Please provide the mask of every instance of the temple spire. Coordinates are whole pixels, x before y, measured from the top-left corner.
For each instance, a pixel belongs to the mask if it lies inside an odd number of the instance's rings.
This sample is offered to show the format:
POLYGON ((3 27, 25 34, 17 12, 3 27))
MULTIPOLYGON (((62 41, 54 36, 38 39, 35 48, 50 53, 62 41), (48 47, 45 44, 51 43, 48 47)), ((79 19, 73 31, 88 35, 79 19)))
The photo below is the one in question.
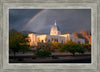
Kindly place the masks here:
POLYGON ((56 19, 55 21, 55 26, 56 24, 56 19))

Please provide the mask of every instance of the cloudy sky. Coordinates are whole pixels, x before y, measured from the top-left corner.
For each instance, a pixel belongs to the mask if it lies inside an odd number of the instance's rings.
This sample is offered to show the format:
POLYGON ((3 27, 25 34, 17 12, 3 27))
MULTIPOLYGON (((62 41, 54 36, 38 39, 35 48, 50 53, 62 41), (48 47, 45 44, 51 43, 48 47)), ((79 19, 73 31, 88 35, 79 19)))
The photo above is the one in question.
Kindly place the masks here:
POLYGON ((91 10, 89 9, 9 9, 9 29, 14 29, 18 31, 28 31, 40 33, 48 33, 50 32, 50 28, 54 25, 55 19, 58 26, 59 26, 60 30, 62 33, 66 33, 66 32, 70 33, 80 30, 84 30, 82 29, 89 31, 90 33, 91 29, 91 10))

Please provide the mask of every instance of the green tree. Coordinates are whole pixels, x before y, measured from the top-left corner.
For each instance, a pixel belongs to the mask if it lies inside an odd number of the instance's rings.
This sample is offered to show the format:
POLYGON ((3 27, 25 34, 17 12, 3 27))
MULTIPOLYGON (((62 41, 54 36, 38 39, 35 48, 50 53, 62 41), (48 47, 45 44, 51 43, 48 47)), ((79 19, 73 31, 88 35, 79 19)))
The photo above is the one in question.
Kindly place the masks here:
POLYGON ((69 46, 66 44, 62 44, 60 48, 59 49, 60 52, 68 52, 68 50, 69 46))
POLYGON ((89 44, 82 44, 83 48, 89 50, 87 51, 91 52, 91 45, 89 44))
POLYGON ((29 51, 29 45, 23 44, 22 46, 21 44, 20 51, 24 53, 29 51))
POLYGON ((50 53, 52 52, 45 50, 41 51, 37 51, 35 54, 36 56, 43 57, 48 57, 52 54, 50 53))
POLYGON ((54 47, 54 45, 53 47, 51 43, 47 43, 44 45, 44 49, 50 51, 54 51, 55 50, 54 47))
POLYGON ((14 58, 17 51, 18 52, 20 49, 20 44, 15 40, 17 39, 10 39, 9 41, 9 45, 10 51, 14 53, 14 58))
POLYGON ((67 46, 69 46, 67 50, 74 55, 75 55, 76 51, 77 53, 76 46, 75 44, 70 44, 67 46))
POLYGON ((79 53, 84 53, 84 49, 81 44, 77 44, 76 51, 79 53))
POLYGON ((76 52, 80 53, 84 53, 84 51, 81 45, 80 44, 72 43, 64 43, 66 44, 62 44, 61 48, 59 48, 59 51, 62 52, 69 52, 73 54, 74 56, 76 52))
POLYGON ((75 44, 77 43, 70 40, 67 40, 66 43, 69 44, 75 44))
POLYGON ((54 45, 53 47, 51 43, 45 43, 43 44, 39 44, 37 47, 37 51, 44 50, 50 51, 54 51, 55 50, 54 45))
POLYGON ((60 43, 59 43, 56 41, 55 40, 52 44, 54 47, 58 49, 60 47, 60 43))
MULTIPOLYGON (((26 36, 25 36, 21 33, 15 32, 17 33, 11 33, 9 36, 9 48, 14 54, 14 59, 15 57, 16 52, 19 52, 21 48, 22 45, 27 43, 28 41, 28 39, 24 39, 28 37, 26 36)), ((25 46, 24 47, 25 49, 25 46)))

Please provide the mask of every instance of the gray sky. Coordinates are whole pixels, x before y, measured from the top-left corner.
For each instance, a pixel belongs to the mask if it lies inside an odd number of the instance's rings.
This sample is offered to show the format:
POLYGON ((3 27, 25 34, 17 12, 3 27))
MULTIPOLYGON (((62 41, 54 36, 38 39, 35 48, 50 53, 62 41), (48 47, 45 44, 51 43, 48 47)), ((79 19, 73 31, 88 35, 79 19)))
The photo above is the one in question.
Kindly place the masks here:
POLYGON ((18 31, 29 31, 41 33, 48 33, 50 32, 50 28, 54 25, 55 19, 58 26, 59 26, 60 30, 62 33, 66 33, 66 32, 70 33, 74 32, 78 30, 84 30, 82 29, 89 31, 90 33, 91 29, 91 10, 89 9, 44 9, 46 10, 40 9, 10 9, 9 12, 9 29, 14 29, 18 31))

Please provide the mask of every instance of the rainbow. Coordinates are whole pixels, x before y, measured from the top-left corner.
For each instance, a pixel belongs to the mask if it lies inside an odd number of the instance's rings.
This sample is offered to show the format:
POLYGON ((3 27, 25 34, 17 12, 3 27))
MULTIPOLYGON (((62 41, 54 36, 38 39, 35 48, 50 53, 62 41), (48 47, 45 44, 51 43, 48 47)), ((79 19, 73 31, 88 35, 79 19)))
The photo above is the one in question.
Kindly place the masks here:
POLYGON ((44 9, 40 11, 28 21, 28 23, 23 27, 21 31, 29 24, 39 15, 46 9, 44 9))

